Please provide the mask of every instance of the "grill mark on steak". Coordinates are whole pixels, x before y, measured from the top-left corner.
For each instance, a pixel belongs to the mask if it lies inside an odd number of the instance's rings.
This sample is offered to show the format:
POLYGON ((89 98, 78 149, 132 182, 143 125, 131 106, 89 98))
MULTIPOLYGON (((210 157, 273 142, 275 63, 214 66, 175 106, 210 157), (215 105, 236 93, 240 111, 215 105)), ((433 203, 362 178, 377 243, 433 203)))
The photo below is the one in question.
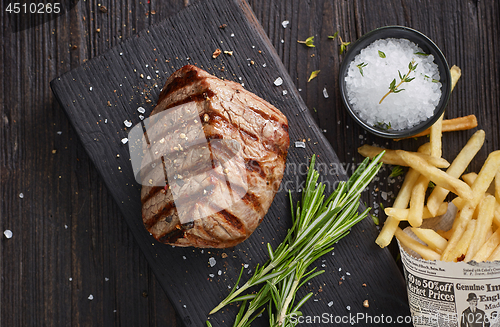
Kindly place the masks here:
POLYGON ((253 172, 257 172, 264 180, 266 177, 266 175, 263 168, 261 166, 258 161, 254 160, 245 160, 245 166, 248 171, 253 172))
POLYGON ((188 70, 183 76, 175 77, 169 84, 165 86, 161 92, 160 97, 160 99, 166 96, 167 94, 175 92, 188 85, 194 82, 195 77, 197 77, 198 73, 198 71, 194 70, 188 70))
POLYGON ((261 203, 258 197, 254 194, 250 192, 247 192, 242 198, 243 201, 250 206, 256 211, 261 212, 263 211, 261 203))
POLYGON ((165 221, 168 223, 172 222, 172 218, 175 214, 176 213, 176 209, 174 204, 173 201, 169 201, 160 210, 149 218, 144 220, 144 224, 149 228, 150 228, 157 223, 164 217, 165 217, 165 221))
POLYGON ((203 124, 205 125, 209 125, 207 124, 213 125, 213 122, 218 122, 220 128, 227 128, 231 130, 231 132, 237 132, 239 133, 246 138, 249 139, 254 142, 259 140, 259 137, 251 132, 250 131, 246 131, 241 128, 237 125, 231 122, 230 120, 223 116, 213 111, 209 113, 210 120, 211 121, 203 124))
MULTIPOLYGON (((215 210, 217 215, 223 218, 225 222, 226 222, 231 226, 237 230, 243 233, 247 233, 245 228, 238 217, 235 216, 231 213, 225 209, 223 209, 219 208, 212 204, 209 206, 214 210, 215 210)), ((231 234, 226 229, 226 233, 227 231, 230 236, 231 234)), ((225 229, 222 225, 219 224, 221 227, 225 229)))
MULTIPOLYGON (((141 199, 141 203, 144 205, 147 201, 156 195, 160 191, 165 189, 164 187, 154 186, 155 187, 151 187, 150 191, 141 199)), ((166 188, 168 188, 168 184, 167 183, 166 188)))
MULTIPOLYGON (((164 110, 165 110, 191 102, 193 101, 198 102, 206 101, 207 100, 215 95, 213 91, 209 90, 207 90, 203 92, 198 94, 191 95, 181 100, 172 103, 167 106, 164 110)), ((201 119, 201 114, 200 117, 201 119)))
POLYGON ((158 238, 159 241, 165 243, 174 243, 180 238, 184 238, 185 236, 185 230, 179 229, 175 229, 175 230, 164 235, 158 238))

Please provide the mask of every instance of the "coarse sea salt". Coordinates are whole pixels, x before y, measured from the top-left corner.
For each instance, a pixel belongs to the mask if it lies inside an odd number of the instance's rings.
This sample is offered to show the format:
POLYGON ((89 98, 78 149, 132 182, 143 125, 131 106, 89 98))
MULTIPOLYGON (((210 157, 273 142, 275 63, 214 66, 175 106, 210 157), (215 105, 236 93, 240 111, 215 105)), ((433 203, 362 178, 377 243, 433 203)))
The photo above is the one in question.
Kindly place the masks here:
POLYGON ((363 121, 373 126, 389 127, 395 130, 406 129, 430 118, 439 102, 441 97, 441 87, 439 71, 432 54, 422 55, 424 51, 414 43, 406 39, 399 39, 389 38, 375 41, 360 52, 349 65, 345 80, 348 99, 353 109, 363 121), (417 68, 409 74, 409 78, 415 78, 410 82, 404 82, 397 89, 404 89, 404 91, 389 94, 380 104, 379 102, 388 91, 391 83, 395 78, 397 86, 401 80, 398 71, 404 76, 409 70, 409 64, 413 59, 417 68))
POLYGON ((12 231, 7 229, 7 230, 4 231, 4 234, 7 239, 8 239, 12 238, 13 234, 12 231))

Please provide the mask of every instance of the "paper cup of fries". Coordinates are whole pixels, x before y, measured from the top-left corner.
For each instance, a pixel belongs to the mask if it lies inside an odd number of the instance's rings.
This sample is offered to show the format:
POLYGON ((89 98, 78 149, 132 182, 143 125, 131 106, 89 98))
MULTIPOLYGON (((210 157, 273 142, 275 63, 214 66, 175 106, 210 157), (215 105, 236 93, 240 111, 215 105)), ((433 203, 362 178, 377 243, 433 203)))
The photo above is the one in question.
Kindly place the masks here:
MULTIPOLYGON (((409 304, 414 326, 434 326, 487 327, 500 326, 500 150, 491 152, 478 173, 464 173, 484 143, 486 136, 482 129, 474 133, 467 143, 451 163, 442 158, 442 132, 462 129, 462 124, 451 120, 445 130, 442 115, 429 131, 429 142, 423 145, 415 152, 400 150, 388 150, 373 146, 363 145, 357 152, 370 158, 384 150, 383 163, 410 167, 391 208, 384 208, 387 218, 376 242, 380 247, 386 247, 395 235, 399 245, 407 286, 409 304), (436 186, 425 200, 430 181, 436 186), (399 223, 403 221, 410 226, 402 230, 399 223), (451 203, 445 202, 449 194, 453 194, 451 203)), ((461 74, 460 69, 454 65, 451 70, 453 90, 461 74)))
MULTIPOLYGON (((449 262, 437 260, 424 260, 422 256, 409 247, 399 242, 401 255, 406 281, 410 309, 414 326, 500 326, 500 262, 478 262, 474 261, 466 262, 449 262)), ((437 235, 435 242, 427 240, 431 243, 443 243, 439 232, 445 230, 450 230, 458 212, 458 208, 451 203, 448 207, 448 211, 441 217, 425 219, 419 231, 408 226, 403 232, 407 237, 423 246, 428 243, 423 242, 412 230, 416 230, 417 234, 425 234, 424 238, 432 238, 437 235)))

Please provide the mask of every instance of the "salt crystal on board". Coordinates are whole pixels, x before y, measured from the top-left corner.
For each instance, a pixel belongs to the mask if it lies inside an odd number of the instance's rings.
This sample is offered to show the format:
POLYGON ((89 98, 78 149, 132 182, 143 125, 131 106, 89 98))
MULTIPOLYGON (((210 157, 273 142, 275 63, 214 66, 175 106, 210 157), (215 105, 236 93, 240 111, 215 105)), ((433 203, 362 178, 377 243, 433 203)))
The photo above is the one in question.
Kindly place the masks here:
POLYGON ((299 141, 295 142, 295 147, 298 148, 305 148, 305 142, 304 142, 299 141))

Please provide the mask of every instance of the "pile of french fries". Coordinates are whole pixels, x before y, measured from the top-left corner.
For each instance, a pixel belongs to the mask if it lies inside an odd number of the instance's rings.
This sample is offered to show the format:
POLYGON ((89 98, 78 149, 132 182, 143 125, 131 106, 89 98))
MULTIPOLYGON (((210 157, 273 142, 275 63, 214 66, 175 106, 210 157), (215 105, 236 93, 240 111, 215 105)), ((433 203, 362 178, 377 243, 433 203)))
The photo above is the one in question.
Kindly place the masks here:
MULTIPOLYGON (((486 133, 479 129, 469 140, 451 164, 442 157, 442 148, 443 116, 430 128, 430 141, 419 148, 418 152, 399 150, 388 150, 372 146, 362 146, 358 150, 363 156, 372 157, 384 150, 386 151, 382 159, 383 163, 410 167, 406 175, 402 186, 394 202, 393 207, 385 208, 385 212, 388 216, 376 242, 381 247, 388 246, 394 236, 404 245, 417 253, 427 260, 458 261, 491 261, 500 260, 500 150, 490 153, 478 174, 473 173, 463 174, 484 143, 486 133), (444 201, 450 192, 458 196, 451 201, 458 209, 452 228, 447 231, 437 231, 420 227, 424 219, 443 215, 448 210, 448 203, 444 201), (400 221, 407 221, 411 226, 411 230, 425 245, 415 240, 399 227, 400 221), (425 196, 430 180, 436 185, 426 200, 425 196)), ((460 68, 453 66, 451 70, 453 89, 461 74, 460 68)), ((454 129, 452 124, 446 123, 446 130, 462 130, 461 126, 454 129)), ((469 117, 477 127, 477 119, 469 117)))

